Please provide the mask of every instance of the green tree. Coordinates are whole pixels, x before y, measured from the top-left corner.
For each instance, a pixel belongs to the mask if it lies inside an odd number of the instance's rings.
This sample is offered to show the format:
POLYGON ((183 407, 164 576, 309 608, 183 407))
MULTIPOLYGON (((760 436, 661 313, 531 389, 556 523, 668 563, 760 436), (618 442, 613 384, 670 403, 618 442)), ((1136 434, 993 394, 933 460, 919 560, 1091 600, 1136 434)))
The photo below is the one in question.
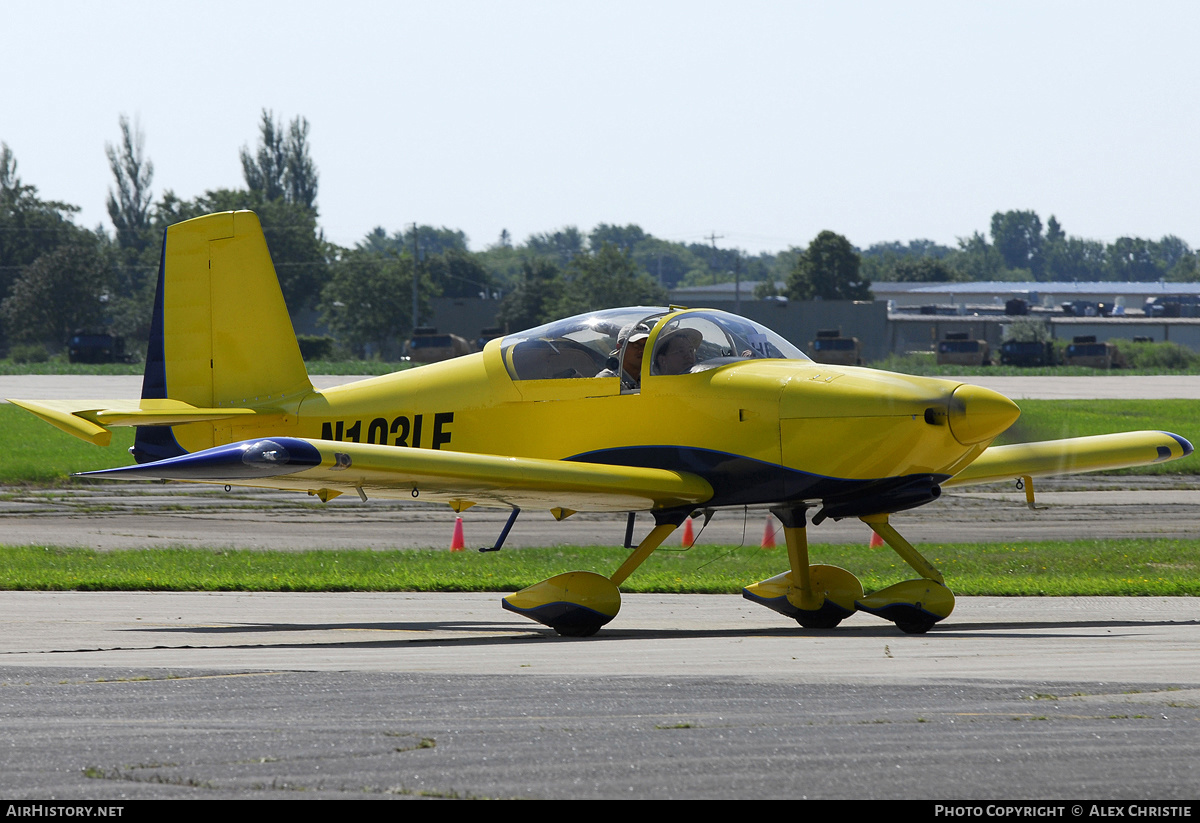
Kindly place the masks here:
POLYGON ((1115 281, 1149 282, 1161 279, 1165 276, 1166 270, 1155 257, 1151 242, 1141 238, 1129 237, 1121 237, 1108 246, 1107 252, 1108 272, 1108 279, 1115 281))
POLYGON ((462 250, 451 248, 442 253, 428 256, 421 263, 423 270, 439 296, 458 298, 483 296, 487 298, 492 296, 492 284, 490 274, 476 256, 462 250))
MULTIPOLYGON (((413 260, 410 255, 382 255, 366 249, 343 250, 332 264, 332 275, 322 292, 319 308, 322 321, 334 334, 337 339, 360 357, 377 353, 388 359, 396 359, 401 353, 404 339, 411 332, 413 260)), ((429 293, 430 284, 422 281, 420 312, 428 313, 428 305, 424 298, 429 293)))
POLYGON ((364 250, 386 254, 417 253, 422 260, 430 255, 444 254, 449 251, 468 252, 467 237, 463 231, 444 227, 440 228, 428 225, 418 225, 415 230, 415 244, 412 225, 389 235, 382 227, 377 226, 358 243, 358 247, 364 250))
POLYGON ((462 230, 451 229, 443 226, 439 228, 427 225, 417 225, 414 239, 414 229, 410 226, 404 231, 393 236, 395 241, 400 244, 399 250, 411 250, 415 247, 418 254, 423 258, 430 255, 444 254, 450 251, 468 253, 468 238, 462 230))
POLYGON ((1010 211, 1002 213, 997 212, 992 216, 991 231, 994 245, 999 252, 1007 269, 1027 269, 1032 272, 1035 279, 1041 280, 1044 276, 1044 264, 1042 227, 1040 219, 1035 211, 1010 211))
POLYGON ((1104 244, 1098 241, 1086 240, 1076 237, 1067 237, 1063 240, 1046 243, 1046 269, 1047 279, 1072 282, 1088 282, 1105 280, 1108 274, 1108 251, 1104 244))
POLYGON ((648 236, 639 226, 632 224, 625 226, 619 226, 600 223, 589 233, 589 248, 598 249, 605 243, 610 243, 625 252, 632 253, 648 236))
POLYGON ((667 301, 667 292, 640 269, 629 254, 608 243, 603 243, 598 250, 578 254, 572 259, 565 272, 563 293, 555 308, 556 316, 566 316, 596 310, 631 305, 660 305, 667 301))
POLYGON ((528 258, 521 263, 521 279, 502 299, 496 318, 499 325, 507 331, 512 332, 534 327, 555 319, 554 311, 562 297, 564 286, 562 272, 551 260, 543 258, 528 258))
POLYGON ((106 152, 116 188, 109 188, 107 209, 116 234, 116 247, 107 300, 107 315, 111 331, 136 345, 148 339, 162 230, 155 227, 153 197, 150 187, 153 177, 153 165, 144 155, 144 133, 123 114, 119 119, 121 139, 118 145, 106 143, 106 152))
MULTIPOLYGON (((607 242, 631 256, 635 263, 657 283, 669 289, 684 281, 696 285, 714 282, 714 270, 709 267, 707 254, 712 251, 707 247, 700 247, 704 255, 700 256, 683 244, 662 240, 647 233, 639 226, 632 224, 621 226, 599 223, 588 235, 588 247, 593 251, 598 250, 607 242)), ((741 262, 739 250, 732 250, 730 260, 736 258, 741 262)), ((721 271, 719 280, 727 279, 728 271, 721 271)))
POLYGON ((56 332, 40 324, 45 318, 42 307, 33 307, 27 317, 24 309, 33 294, 48 294, 52 299, 51 305, 64 312, 69 321, 77 307, 81 311, 91 304, 85 296, 80 307, 58 300, 60 294, 74 296, 69 283, 62 283, 64 261, 46 256, 65 246, 82 244, 101 249, 104 243, 103 238, 74 224, 73 219, 79 208, 62 202, 41 200, 35 186, 26 184, 19 177, 16 157, 7 144, 0 142, 0 301, 13 296, 19 283, 21 293, 12 304, 13 308, 0 325, 0 345, 11 339, 42 340, 56 347, 66 340, 56 332), (60 283, 66 291, 58 293, 42 289, 37 279, 51 276, 51 282, 60 283), (40 260, 42 265, 35 269, 31 268, 40 260))
POLYGON ((66 244, 41 255, 31 264, 25 267, 0 307, 7 333, 12 341, 43 343, 52 348, 61 347, 78 329, 97 330, 104 325, 109 267, 99 238, 93 237, 66 244))
POLYGON ((412 256, 414 252, 423 276, 433 283, 433 296, 462 297, 492 296, 493 278, 480 256, 468 252, 466 235, 460 230, 420 225, 389 234, 381 227, 376 227, 357 244, 358 251, 390 258, 402 255, 412 256))
POLYGON ((699 279, 690 279, 687 285, 706 285, 732 281, 735 269, 742 264, 742 250, 735 248, 720 248, 709 245, 697 243, 690 243, 686 248, 694 255, 697 260, 702 262, 706 271, 699 279))
POLYGON ((487 270, 490 282, 493 286, 494 291, 498 291, 502 297, 518 286, 522 279, 522 265, 529 257, 513 246, 496 243, 483 251, 475 254, 475 259, 487 270))
POLYGON ((777 297, 780 293, 774 280, 764 280, 758 282, 754 288, 753 295, 756 299, 764 299, 777 297))
POLYGON ((961 273, 942 260, 926 257, 917 258, 903 258, 897 261, 893 269, 896 281, 917 282, 952 282, 964 279, 961 273))
POLYGON ((1004 341, 1027 342, 1047 342, 1053 338, 1049 324, 1046 320, 1030 316, 1013 318, 1003 329, 1003 337, 1004 341))
POLYGON ((576 227, 569 226, 552 233, 539 233, 531 235, 526 239, 525 250, 532 255, 550 258, 557 266, 566 267, 574 258, 585 250, 584 237, 576 227))
POLYGON ((711 282, 712 273, 704 259, 698 257, 683 244, 662 240, 647 234, 633 250, 633 260, 658 283, 668 289, 676 287, 680 283, 700 284, 711 282))
POLYGON ((1063 243, 1066 239, 1064 230, 1053 214, 1048 218, 1045 239, 1045 244, 1063 243))
POLYGON ((20 185, 19 180, 16 175, 16 171, 17 163, 15 157, 6 143, 0 143, 0 188, 7 190, 14 188, 20 185))
POLYGON ((918 277, 920 281, 930 281, 963 279, 965 275, 951 265, 947 259, 955 254, 954 250, 926 239, 918 239, 903 243, 896 241, 876 243, 861 253, 861 272, 863 277, 872 281, 911 281, 918 277), (918 261, 932 261, 935 265, 918 261))
POLYGON ((259 194, 264 200, 271 201, 283 198, 286 189, 284 181, 286 166, 286 152, 284 144, 284 130, 276 123, 273 112, 263 109, 261 114, 259 142, 255 153, 251 154, 248 148, 244 146, 239 153, 246 187, 249 191, 259 194))
POLYGON ((872 300, 870 281, 863 279, 860 274, 860 258, 846 238, 826 229, 820 233, 800 256, 788 280, 787 295, 792 300, 872 300))
POLYGON ((119 147, 106 143, 106 153, 116 184, 116 191, 110 188, 107 203, 107 210, 116 232, 116 239, 120 248, 139 253, 153 243, 149 233, 151 222, 150 210, 153 197, 150 188, 153 176, 153 165, 144 155, 144 136, 139 126, 131 127, 129 120, 124 114, 118 119, 122 137, 119 147))
POLYGON ((1180 259, 1171 269, 1167 274, 1166 280, 1173 282, 1196 282, 1200 277, 1200 261, 1195 253, 1180 259))
POLYGON ((286 129, 276 120, 272 111, 263 108, 261 115, 259 142, 255 153, 251 154, 246 146, 241 149, 240 156, 244 178, 248 190, 259 195, 266 201, 282 200, 300 206, 316 213, 315 201, 318 187, 318 173, 310 155, 308 140, 309 122, 303 117, 294 118, 286 129))
POLYGON ((294 204, 304 206, 315 213, 318 182, 318 173, 309 152, 308 139, 309 123, 305 118, 297 117, 289 124, 288 137, 285 147, 285 165, 284 180, 286 188, 285 199, 294 204))
POLYGON ((17 160, 7 144, 0 142, 0 300, 8 294, 13 284, 25 267, 31 264, 40 256, 65 243, 86 239, 92 233, 75 225, 72 220, 80 208, 65 203, 41 200, 35 186, 25 184, 17 174, 17 160))
POLYGON ((980 232, 974 232, 970 237, 958 238, 959 252, 952 257, 952 264, 970 281, 988 281, 1001 279, 1001 273, 1004 268, 1004 262, 998 251, 986 239, 980 232))
POLYGON ((1159 270, 1163 272, 1168 279, 1176 279, 1171 273, 1182 263, 1185 268, 1190 267, 1194 269, 1195 255, 1188 244, 1178 236, 1168 235, 1151 244, 1151 253, 1159 270))

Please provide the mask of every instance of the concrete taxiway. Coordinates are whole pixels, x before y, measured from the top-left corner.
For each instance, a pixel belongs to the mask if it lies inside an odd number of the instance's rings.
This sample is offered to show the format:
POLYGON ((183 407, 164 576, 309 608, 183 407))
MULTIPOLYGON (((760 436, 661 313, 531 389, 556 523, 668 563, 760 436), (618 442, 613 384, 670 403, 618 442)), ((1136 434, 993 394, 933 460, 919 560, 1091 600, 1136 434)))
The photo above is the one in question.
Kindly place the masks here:
POLYGON ((616 622, 591 640, 566 640, 501 610, 495 594, 196 594, 3 592, 0 600, 0 724, 6 740, 0 760, 0 796, 57 799, 462 797, 587 798, 735 798, 1118 799, 1187 800, 1200 796, 1200 602, 1189 598, 962 598, 950 620, 926 636, 907 636, 870 616, 856 615, 832 632, 807 631, 734 596, 629 595, 616 622))

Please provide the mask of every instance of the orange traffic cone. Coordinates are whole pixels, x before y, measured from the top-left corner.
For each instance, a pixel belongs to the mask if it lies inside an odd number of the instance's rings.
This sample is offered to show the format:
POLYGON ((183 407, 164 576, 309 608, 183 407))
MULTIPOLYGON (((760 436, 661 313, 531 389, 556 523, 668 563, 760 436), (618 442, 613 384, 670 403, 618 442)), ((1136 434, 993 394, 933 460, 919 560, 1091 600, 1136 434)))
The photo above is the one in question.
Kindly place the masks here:
POLYGON ((465 544, 463 530, 463 522, 461 517, 457 517, 453 532, 452 540, 450 548, 451 551, 465 551, 465 544))
POLYGON ((868 548, 878 548, 884 546, 885 542, 881 536, 876 531, 872 530, 868 548))
POLYGON ((682 538, 682 546, 685 548, 690 548, 694 546, 695 541, 691 519, 690 517, 684 520, 684 526, 682 538))
POLYGON ((761 544, 761 549, 776 548, 775 537, 775 528, 773 516, 768 513, 767 517, 761 544))

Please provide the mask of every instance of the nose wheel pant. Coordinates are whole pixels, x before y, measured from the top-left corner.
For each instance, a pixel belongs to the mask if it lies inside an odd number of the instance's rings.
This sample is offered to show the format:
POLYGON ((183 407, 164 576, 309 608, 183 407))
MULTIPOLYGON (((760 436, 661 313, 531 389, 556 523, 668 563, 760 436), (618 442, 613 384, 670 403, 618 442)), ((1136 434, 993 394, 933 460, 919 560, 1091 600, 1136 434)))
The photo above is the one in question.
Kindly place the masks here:
POLYGON ((945 587, 940 573, 890 525, 887 514, 865 516, 861 518, 911 566, 922 575, 921 579, 901 582, 866 596, 859 580, 849 571, 833 566, 810 564, 806 528, 806 507, 778 507, 771 510, 783 523, 789 558, 790 571, 745 588, 742 592, 746 598, 793 618, 805 628, 833 628, 857 610, 866 611, 894 623, 904 633, 923 633, 951 613, 954 603, 953 594, 945 587))

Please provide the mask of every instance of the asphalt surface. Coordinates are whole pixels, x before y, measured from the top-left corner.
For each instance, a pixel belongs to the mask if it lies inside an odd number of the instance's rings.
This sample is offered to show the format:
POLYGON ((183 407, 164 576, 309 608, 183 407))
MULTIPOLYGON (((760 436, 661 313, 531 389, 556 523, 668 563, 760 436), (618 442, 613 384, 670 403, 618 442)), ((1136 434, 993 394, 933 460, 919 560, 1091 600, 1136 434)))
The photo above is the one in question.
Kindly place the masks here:
MULTIPOLYGON (((1200 788, 1200 601, 1194 598, 961 598, 952 617, 925 636, 907 636, 871 616, 855 615, 831 632, 808 631, 734 596, 628 595, 616 621, 591 640, 567 640, 500 609, 496 594, 220 594, 0 592, 0 798, 45 800, 407 798, 904 798, 934 800, 1158 801, 1191 807, 1200 788)), ((181 498, 102 491, 9 499, 0 508, 5 544, 30 522, 31 541, 92 545, 220 544, 302 547, 305 534, 330 545, 395 546, 422 527, 444 544, 453 520, 443 511, 355 503, 310 509, 269 495, 242 497, 211 490, 181 498)), ((1032 513, 1015 490, 956 495, 895 519, 898 529, 918 542, 938 527, 968 537, 1085 531, 1195 535, 1196 491, 1120 481, 1085 491, 1077 485, 1047 486, 1039 500, 1052 508, 1032 513)), ((731 542, 718 528, 761 540, 765 512, 716 518, 703 538, 731 542)), ((573 523, 593 543, 598 532, 623 536, 623 522, 569 519, 545 532, 559 536, 573 523)), ((489 543, 501 523, 468 518, 471 544, 489 543)), ((843 524, 853 539, 867 539, 862 524, 843 524)), ((0 383, 3 396, 51 396, 10 390, 0 383)), ((523 516, 511 540, 537 521, 523 516)))
POLYGON ((499 609, 496 595, 31 593, 0 592, 0 725, 4 730, 0 796, 62 799, 209 798, 898 798, 948 800, 1191 800, 1200 793, 1200 609, 1192 598, 963 598, 948 623, 925 636, 905 636, 873 617, 856 615, 832 632, 806 631, 735 596, 628 595, 618 621, 591 640, 565 640, 499 609))

